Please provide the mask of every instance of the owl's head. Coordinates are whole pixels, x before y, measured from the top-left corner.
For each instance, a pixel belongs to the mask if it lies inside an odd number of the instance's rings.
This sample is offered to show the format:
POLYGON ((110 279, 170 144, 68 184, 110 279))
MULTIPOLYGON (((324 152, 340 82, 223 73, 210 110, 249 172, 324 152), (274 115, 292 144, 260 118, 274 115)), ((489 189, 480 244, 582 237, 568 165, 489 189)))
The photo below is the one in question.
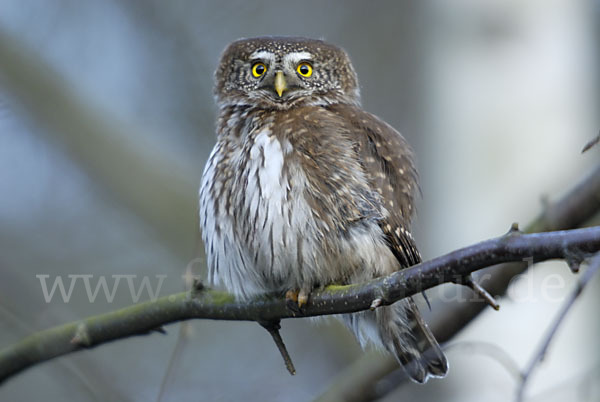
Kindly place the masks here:
POLYGON ((286 37, 261 37, 235 41, 225 49, 216 73, 215 93, 219 106, 236 105, 255 105, 269 109, 288 109, 295 106, 312 105, 324 105, 340 103, 360 104, 357 77, 349 58, 344 50, 320 40, 286 37))

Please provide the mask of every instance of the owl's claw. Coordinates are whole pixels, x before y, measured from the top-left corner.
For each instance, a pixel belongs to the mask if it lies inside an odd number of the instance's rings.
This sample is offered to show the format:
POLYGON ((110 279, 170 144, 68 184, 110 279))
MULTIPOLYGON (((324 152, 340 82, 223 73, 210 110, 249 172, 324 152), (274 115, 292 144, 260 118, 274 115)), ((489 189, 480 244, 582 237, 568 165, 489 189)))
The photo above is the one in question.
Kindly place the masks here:
POLYGON ((309 295, 310 295, 310 291, 306 291, 305 289, 301 289, 298 294, 298 298, 297 303, 298 301, 298 307, 301 308, 308 303, 309 295))
POLYGON ((288 290, 285 295, 286 300, 286 304, 289 309, 296 313, 301 313, 301 308, 307 304, 309 299, 310 291, 303 289, 298 290, 294 289, 292 290, 288 290))
POLYGON ((298 293, 300 293, 296 290, 288 290, 285 295, 286 303, 287 308, 293 312, 299 314, 300 310, 297 303, 298 303, 298 293))

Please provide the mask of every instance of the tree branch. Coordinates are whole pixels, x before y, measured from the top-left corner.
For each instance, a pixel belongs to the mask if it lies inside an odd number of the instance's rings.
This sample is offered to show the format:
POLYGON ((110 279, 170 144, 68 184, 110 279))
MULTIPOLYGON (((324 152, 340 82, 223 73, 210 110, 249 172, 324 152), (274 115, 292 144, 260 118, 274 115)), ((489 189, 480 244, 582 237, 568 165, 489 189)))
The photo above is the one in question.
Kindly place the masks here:
MULTIPOLYGON (((600 221, 594 218, 600 210, 600 164, 571 189, 561 198, 547 205, 539 216, 527 225, 524 231, 528 233, 541 232, 576 228, 594 221, 599 225, 600 221)), ((399 368, 397 362, 390 356, 372 353, 365 353, 338 375, 329 388, 318 400, 323 402, 338 400, 344 396, 353 395, 352 399, 345 399, 358 402, 368 399, 356 396, 373 394, 373 389, 377 381, 399 368), (370 370, 369 375, 356 375, 361 372, 361 367, 378 368, 370 370)), ((484 303, 454 303, 443 305, 443 309, 430 320, 430 327, 440 344, 449 340, 478 316, 485 307, 484 303)), ((504 295, 513 277, 527 271, 528 264, 524 262, 504 263, 495 268, 489 280, 484 282, 485 287, 494 296, 504 295)))
POLYGON ((193 250, 197 224, 192 217, 196 209, 197 169, 192 165, 184 163, 179 156, 174 155, 147 140, 147 136, 138 133, 139 128, 120 122, 116 116, 105 114, 90 100, 79 94, 73 83, 69 82, 23 41, 0 27, 0 80, 3 88, 20 101, 36 122, 47 129, 48 138, 63 146, 84 169, 107 188, 109 193, 152 227, 161 241, 179 256, 187 258, 193 250), (140 146, 140 138, 145 138, 144 146, 140 146))
POLYGON ((529 379, 537 366, 544 358, 551 342, 561 324, 585 287, 600 268, 600 253, 598 253, 590 260, 588 269, 579 280, 574 290, 564 304, 561 309, 544 338, 543 342, 530 361, 522 375, 521 382, 517 390, 516 401, 521 402, 524 400, 524 392, 529 379))
POLYGON ((194 318, 229 320, 276 321, 284 318, 313 316, 354 312, 369 309, 374 299, 381 299, 381 304, 386 305, 442 283, 455 281, 475 271, 495 264, 532 258, 536 262, 578 255, 582 258, 600 250, 600 226, 591 228, 534 234, 523 234, 512 230, 503 236, 478 243, 367 283, 342 286, 331 286, 313 293, 309 304, 299 312, 289 311, 284 298, 279 296, 266 296, 246 303, 237 301, 230 293, 208 289, 198 289, 171 295, 125 308, 45 330, 27 337, 19 342, 0 351, 0 382, 37 363, 79 350, 94 347, 113 340, 150 333, 166 324, 194 318))

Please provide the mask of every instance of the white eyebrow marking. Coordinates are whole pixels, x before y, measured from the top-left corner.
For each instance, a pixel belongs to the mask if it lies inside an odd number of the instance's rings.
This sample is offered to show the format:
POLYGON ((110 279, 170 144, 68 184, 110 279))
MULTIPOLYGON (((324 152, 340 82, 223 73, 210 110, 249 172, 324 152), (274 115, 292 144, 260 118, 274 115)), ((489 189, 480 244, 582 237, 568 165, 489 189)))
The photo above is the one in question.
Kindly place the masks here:
POLYGON ((292 52, 284 56, 284 61, 293 63, 294 64, 300 61, 305 60, 309 60, 313 57, 311 53, 303 51, 299 52, 292 52))
POLYGON ((252 59, 274 60, 275 56, 272 52, 271 52, 263 50, 258 50, 254 52, 250 55, 251 60, 252 59))

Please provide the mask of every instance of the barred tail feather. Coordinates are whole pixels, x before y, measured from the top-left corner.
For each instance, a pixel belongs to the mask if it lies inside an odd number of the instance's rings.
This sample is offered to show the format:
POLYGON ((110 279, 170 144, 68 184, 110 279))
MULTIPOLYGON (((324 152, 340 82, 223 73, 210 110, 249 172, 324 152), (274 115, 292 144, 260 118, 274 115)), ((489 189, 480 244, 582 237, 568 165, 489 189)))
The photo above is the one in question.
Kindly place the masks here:
POLYGON ((414 301, 409 298, 390 306, 378 308, 375 312, 362 312, 344 316, 345 323, 355 334, 363 347, 370 341, 393 354, 411 379, 419 383, 424 383, 431 377, 444 377, 448 370, 448 364, 445 356, 430 330, 422 318, 414 301))

